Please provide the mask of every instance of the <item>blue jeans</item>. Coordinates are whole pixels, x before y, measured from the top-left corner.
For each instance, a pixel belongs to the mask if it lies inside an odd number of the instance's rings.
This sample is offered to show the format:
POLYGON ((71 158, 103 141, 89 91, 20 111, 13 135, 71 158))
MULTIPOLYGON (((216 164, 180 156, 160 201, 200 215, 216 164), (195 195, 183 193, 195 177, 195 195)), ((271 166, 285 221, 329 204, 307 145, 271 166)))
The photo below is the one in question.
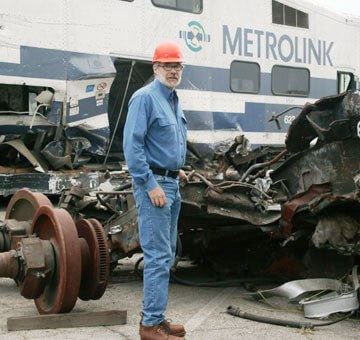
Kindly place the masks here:
POLYGON ((181 203, 178 180, 169 177, 154 175, 157 181, 164 191, 166 196, 167 202, 166 206, 161 208, 153 205, 145 189, 133 183, 135 201, 137 206, 140 241, 144 256, 143 291, 144 296, 143 301, 143 317, 142 324, 145 326, 152 326, 161 323, 165 318, 164 314, 167 306, 170 269, 174 262, 176 253, 177 233, 177 226, 181 203))

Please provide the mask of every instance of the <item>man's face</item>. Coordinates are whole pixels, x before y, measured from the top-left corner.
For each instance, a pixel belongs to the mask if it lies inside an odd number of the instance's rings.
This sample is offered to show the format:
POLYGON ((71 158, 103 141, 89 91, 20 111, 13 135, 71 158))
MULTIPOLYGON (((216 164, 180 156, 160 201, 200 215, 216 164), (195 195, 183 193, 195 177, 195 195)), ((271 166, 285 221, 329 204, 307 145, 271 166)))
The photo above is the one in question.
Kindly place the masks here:
POLYGON ((180 63, 156 63, 154 66, 154 72, 156 76, 162 83, 171 88, 174 88, 180 84, 183 67, 184 66, 180 63))

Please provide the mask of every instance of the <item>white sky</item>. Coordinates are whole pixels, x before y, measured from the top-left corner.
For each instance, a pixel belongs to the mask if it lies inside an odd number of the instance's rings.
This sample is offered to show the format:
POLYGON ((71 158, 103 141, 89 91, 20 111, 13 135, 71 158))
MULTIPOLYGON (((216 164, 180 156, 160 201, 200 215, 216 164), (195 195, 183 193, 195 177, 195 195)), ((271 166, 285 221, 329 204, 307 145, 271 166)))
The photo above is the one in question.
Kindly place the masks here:
POLYGON ((360 0, 305 0, 311 3, 316 4, 320 6, 336 12, 344 13, 360 17, 360 0))

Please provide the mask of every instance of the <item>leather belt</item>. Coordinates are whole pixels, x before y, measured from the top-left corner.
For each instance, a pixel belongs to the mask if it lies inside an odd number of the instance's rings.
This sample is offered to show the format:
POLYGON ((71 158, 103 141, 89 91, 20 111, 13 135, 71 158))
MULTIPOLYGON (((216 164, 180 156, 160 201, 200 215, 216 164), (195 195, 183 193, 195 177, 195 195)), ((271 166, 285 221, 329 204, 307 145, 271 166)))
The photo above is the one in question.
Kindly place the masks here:
POLYGON ((152 169, 153 174, 170 177, 175 179, 176 178, 178 177, 179 170, 169 170, 158 168, 156 168, 150 167, 151 171, 152 169))

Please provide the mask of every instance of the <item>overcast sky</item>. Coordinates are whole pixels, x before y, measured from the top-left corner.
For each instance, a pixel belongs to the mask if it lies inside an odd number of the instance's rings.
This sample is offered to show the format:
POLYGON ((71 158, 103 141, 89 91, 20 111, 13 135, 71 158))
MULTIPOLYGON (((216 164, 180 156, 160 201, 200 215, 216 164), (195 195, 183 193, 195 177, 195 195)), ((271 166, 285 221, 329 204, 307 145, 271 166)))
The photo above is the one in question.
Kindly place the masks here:
POLYGON ((349 14, 360 17, 360 0, 305 0, 307 1, 321 6, 329 9, 336 12, 344 13, 349 14))

